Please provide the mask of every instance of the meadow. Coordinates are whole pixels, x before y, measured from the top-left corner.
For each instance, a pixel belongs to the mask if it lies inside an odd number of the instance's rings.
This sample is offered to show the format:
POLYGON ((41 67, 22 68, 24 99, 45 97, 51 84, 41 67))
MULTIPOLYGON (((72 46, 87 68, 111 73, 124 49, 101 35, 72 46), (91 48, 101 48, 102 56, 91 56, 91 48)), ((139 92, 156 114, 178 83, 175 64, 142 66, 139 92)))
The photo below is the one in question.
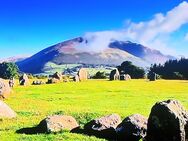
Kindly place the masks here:
POLYGON ((188 81, 170 80, 159 80, 155 82, 150 82, 146 80, 117 81, 100 80, 89 80, 89 81, 77 83, 75 82, 71 82, 54 84, 35 86, 30 86, 26 87, 20 86, 14 86, 12 95, 5 101, 17 114, 17 118, 13 119, 0 119, 0 141, 24 140, 37 141, 39 140, 44 141, 48 140, 85 141, 101 141, 104 139, 99 139, 95 137, 89 137, 85 135, 69 133, 68 131, 56 134, 35 134, 31 135, 25 134, 19 134, 15 132, 21 128, 34 127, 44 118, 49 115, 58 114, 62 114, 71 115, 76 118, 80 125, 82 126, 89 121, 94 118, 113 113, 117 113, 123 118, 132 114, 139 113, 143 115, 148 117, 152 106, 158 101, 170 99, 178 99, 188 110, 188 81))

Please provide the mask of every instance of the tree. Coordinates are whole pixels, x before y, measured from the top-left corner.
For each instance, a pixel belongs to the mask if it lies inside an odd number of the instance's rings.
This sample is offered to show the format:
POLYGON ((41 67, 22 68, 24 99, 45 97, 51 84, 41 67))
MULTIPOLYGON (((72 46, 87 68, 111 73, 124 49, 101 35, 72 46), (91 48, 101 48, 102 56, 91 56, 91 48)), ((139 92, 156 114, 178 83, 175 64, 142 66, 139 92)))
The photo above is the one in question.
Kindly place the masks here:
POLYGON ((188 79, 188 59, 182 58, 179 60, 172 60, 166 61, 163 65, 159 64, 160 65, 155 64, 150 67, 150 71, 154 72, 158 74, 164 79, 188 79))
POLYGON ((6 79, 10 79, 10 78, 18 76, 18 71, 19 71, 18 67, 15 63, 9 62, 2 62, 4 63, 0 63, 0 77, 6 79))
POLYGON ((99 71, 92 77, 95 79, 106 79, 106 77, 105 72, 101 72, 99 71))
POLYGON ((144 78, 145 77, 145 73, 144 69, 136 66, 131 63, 133 62, 127 61, 124 62, 120 65, 122 66, 118 66, 118 69, 121 75, 122 73, 126 74, 128 74, 132 77, 131 78, 139 79, 140 78, 144 78))

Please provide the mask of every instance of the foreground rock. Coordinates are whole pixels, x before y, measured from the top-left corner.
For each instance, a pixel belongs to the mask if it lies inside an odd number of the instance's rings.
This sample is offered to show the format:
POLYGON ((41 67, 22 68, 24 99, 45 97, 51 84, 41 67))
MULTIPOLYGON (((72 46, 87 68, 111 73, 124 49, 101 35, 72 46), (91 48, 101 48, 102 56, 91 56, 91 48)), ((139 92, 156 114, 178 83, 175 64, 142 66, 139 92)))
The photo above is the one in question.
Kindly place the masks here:
POLYGON ((140 139, 145 137, 146 136, 147 126, 147 118, 139 114, 136 114, 132 115, 124 119, 121 124, 120 123, 116 129, 117 134, 118 136, 118 140, 123 141, 139 141, 140 139))
POLYGON ((19 81, 20 85, 27 86, 30 84, 29 81, 28 76, 25 74, 23 74, 19 79, 19 81))
POLYGON ((120 74, 117 68, 113 70, 112 70, 110 74, 110 78, 111 82, 113 80, 119 80, 120 78, 120 74))
POLYGON ((119 115, 115 114, 110 114, 112 115, 108 115, 91 121, 84 126, 85 133, 89 135, 93 135, 97 137, 109 139, 115 139, 116 137, 116 132, 115 130, 117 126, 121 123, 121 119, 119 115))
POLYGON ((78 73, 79 79, 79 81, 86 81, 88 78, 88 73, 86 68, 81 68, 78 73))
POLYGON ((178 101, 174 100, 166 100, 168 101, 164 101, 156 103, 152 108, 148 121, 148 125, 147 138, 146 136, 147 141, 184 141, 188 140, 188 129, 187 131, 188 114, 181 104, 178 101))
POLYGON ((11 92, 11 88, 9 86, 8 82, 7 82, 4 80, 0 78, 0 98, 5 99, 3 98, 8 98, 11 92))
POLYGON ((0 118, 15 118, 16 117, 16 113, 6 104, 2 101, 0 99, 0 118))
POLYGON ((38 126, 38 130, 39 128, 41 132, 51 133, 54 132, 54 133, 59 132, 65 130, 72 130, 80 126, 78 124, 76 121, 72 116, 60 115, 52 115, 54 116, 49 116, 40 122, 38 126))

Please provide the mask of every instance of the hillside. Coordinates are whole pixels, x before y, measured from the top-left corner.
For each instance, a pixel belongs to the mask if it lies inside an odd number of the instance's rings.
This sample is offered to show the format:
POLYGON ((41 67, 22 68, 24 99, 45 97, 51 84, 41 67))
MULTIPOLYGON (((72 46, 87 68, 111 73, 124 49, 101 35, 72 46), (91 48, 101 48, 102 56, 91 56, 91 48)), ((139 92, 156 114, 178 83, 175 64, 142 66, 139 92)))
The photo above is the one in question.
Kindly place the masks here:
POLYGON ((89 48, 89 44, 92 44, 87 39, 80 37, 78 38, 77 38, 60 43, 47 48, 30 57, 18 62, 17 63, 21 71, 29 73, 43 73, 45 65, 50 62, 58 65, 67 64, 94 64, 117 65, 121 64, 125 60, 133 62, 133 64, 144 67, 149 65, 155 61, 158 60, 158 62, 163 62, 169 59, 171 57, 167 56, 163 55, 163 54, 156 50, 152 50, 139 44, 133 43, 131 42, 113 41, 103 50, 101 51, 90 51, 89 48), (82 49, 82 46, 87 47, 82 49))

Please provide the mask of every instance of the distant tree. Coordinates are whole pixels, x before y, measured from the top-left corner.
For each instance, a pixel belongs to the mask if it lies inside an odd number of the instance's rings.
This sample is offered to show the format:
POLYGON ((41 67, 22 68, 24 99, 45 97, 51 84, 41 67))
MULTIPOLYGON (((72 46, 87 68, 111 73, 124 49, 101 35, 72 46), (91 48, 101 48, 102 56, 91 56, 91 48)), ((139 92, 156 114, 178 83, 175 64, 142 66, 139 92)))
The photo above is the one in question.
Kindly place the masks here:
POLYGON ((144 69, 136 66, 131 63, 133 62, 127 61, 126 61, 121 64, 122 65, 117 67, 121 75, 122 73, 126 74, 128 74, 132 77, 131 78, 137 79, 146 77, 145 76, 145 72, 144 69))
POLYGON ((158 74, 164 79, 188 79, 188 59, 182 58, 179 60, 172 60, 166 61, 163 65, 159 64, 154 64, 150 67, 150 71, 154 72, 158 74))
POLYGON ((18 75, 18 71, 19 71, 18 67, 15 63, 9 62, 2 62, 4 63, 0 63, 0 77, 5 79, 9 79, 13 77, 17 77, 18 75))
POLYGON ((105 72, 101 72, 99 71, 92 77, 95 79, 106 79, 106 77, 105 72))

